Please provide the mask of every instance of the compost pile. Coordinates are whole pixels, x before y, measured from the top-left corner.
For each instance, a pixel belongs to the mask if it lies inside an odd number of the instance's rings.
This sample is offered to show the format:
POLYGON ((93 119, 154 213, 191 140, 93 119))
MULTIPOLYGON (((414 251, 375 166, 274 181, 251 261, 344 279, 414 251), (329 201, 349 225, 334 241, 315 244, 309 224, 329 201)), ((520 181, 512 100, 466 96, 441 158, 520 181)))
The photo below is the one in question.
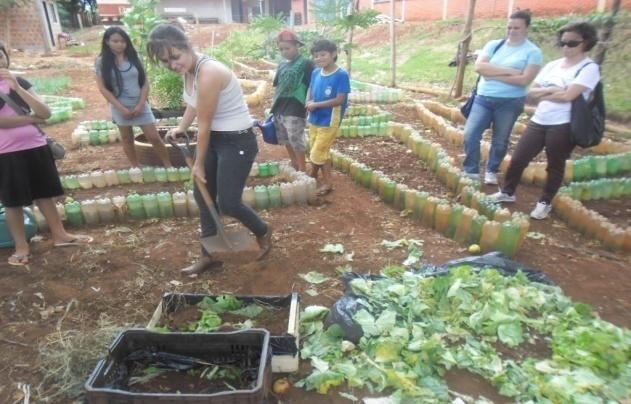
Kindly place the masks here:
MULTIPOLYGON (((481 376, 498 389, 499 393, 519 402, 584 402, 601 403, 610 400, 618 401, 631 396, 631 332, 599 319, 588 305, 572 302, 558 287, 530 281, 524 273, 518 272, 513 276, 504 276, 496 269, 478 269, 462 264, 439 276, 392 267, 384 269, 382 277, 372 278, 359 277, 349 281, 344 307, 354 306, 348 322, 340 321, 340 305, 335 305, 325 323, 329 309, 321 306, 307 306, 301 317, 302 334, 306 336, 301 352, 302 359, 310 359, 314 371, 297 385, 326 394, 331 387, 347 383, 348 387, 389 395, 393 402, 444 402, 463 395, 449 389, 443 377, 450 368, 461 369, 481 376), (526 351, 544 342, 552 353, 543 358, 538 355, 509 355, 511 350, 526 351), (364 335, 351 342, 354 326, 364 335), (327 327, 332 316, 339 319, 327 327)), ((350 393, 339 394, 354 398, 350 393)))

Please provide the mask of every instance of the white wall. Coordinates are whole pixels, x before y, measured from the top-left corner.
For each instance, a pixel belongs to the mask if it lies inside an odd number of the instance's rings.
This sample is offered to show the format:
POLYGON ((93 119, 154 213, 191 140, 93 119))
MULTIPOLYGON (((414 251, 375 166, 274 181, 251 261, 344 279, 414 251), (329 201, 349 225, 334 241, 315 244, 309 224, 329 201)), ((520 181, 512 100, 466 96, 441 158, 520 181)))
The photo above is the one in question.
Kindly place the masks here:
POLYGON ((230 0, 162 0, 158 7, 158 12, 166 16, 170 15, 163 10, 166 8, 187 9, 183 14, 191 15, 195 15, 199 18, 218 18, 220 23, 228 23, 232 22, 231 4, 230 0))

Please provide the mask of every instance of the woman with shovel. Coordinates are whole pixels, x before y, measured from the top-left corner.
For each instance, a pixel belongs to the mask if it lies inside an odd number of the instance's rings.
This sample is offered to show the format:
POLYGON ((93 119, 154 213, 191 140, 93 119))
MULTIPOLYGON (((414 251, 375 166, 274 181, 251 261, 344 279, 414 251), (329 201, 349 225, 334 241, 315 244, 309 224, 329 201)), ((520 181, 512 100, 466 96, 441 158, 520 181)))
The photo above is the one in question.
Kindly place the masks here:
MULTIPOLYGON (((255 235, 260 249, 257 259, 263 259, 271 249, 271 226, 262 220, 255 211, 242 202, 242 193, 252 165, 258 152, 257 140, 252 129, 252 120, 239 83, 234 73, 221 63, 205 55, 196 53, 183 29, 173 24, 160 24, 150 32, 146 51, 150 59, 183 76, 184 85, 183 98, 188 105, 178 128, 171 130, 166 136, 172 138, 184 133, 197 117, 198 130, 197 147, 192 169, 192 176, 195 183, 195 197, 199 206, 202 238, 216 235, 221 224, 215 221, 202 196, 199 186, 205 186, 221 212, 237 219, 255 235)), ((222 264, 213 259, 203 246, 202 255, 198 262, 182 270, 185 274, 197 274, 222 264)))

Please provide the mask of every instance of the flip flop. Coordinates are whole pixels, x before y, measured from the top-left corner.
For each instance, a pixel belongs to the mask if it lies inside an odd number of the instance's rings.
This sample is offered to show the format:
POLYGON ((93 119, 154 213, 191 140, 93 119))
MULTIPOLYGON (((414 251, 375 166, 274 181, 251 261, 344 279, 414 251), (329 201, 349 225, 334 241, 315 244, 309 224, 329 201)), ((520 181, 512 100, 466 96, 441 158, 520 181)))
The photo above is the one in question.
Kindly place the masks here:
POLYGON ((333 187, 329 185, 328 186, 324 186, 318 189, 316 193, 317 196, 324 196, 328 194, 332 191, 333 191, 333 187))
POLYGON ((62 243, 55 243, 54 246, 57 247, 80 246, 89 244, 93 242, 93 238, 91 236, 87 236, 81 235, 83 236, 78 236, 73 239, 70 240, 62 243))
POLYGON ((25 266, 29 265, 29 263, 31 256, 30 254, 26 255, 12 254, 8 259, 8 261, 7 261, 9 265, 18 266, 25 266))

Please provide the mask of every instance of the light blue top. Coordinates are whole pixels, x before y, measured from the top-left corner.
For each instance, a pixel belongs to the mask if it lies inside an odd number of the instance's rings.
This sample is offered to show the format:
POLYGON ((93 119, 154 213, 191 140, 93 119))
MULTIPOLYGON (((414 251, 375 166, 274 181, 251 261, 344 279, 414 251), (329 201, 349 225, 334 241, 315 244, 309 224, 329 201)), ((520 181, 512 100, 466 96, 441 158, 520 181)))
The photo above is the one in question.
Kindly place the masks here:
MULTIPOLYGON (((518 46, 510 46, 506 42, 493 54, 494 49, 499 45, 501 39, 488 42, 482 50, 482 54, 490 58, 490 63, 498 66, 518 69, 522 71, 529 65, 542 65, 543 58, 541 50, 534 44, 528 40, 518 46)), ((485 96, 505 98, 516 98, 526 96, 528 86, 522 86, 509 84, 496 80, 488 80, 481 76, 478 88, 477 93, 485 96)))

